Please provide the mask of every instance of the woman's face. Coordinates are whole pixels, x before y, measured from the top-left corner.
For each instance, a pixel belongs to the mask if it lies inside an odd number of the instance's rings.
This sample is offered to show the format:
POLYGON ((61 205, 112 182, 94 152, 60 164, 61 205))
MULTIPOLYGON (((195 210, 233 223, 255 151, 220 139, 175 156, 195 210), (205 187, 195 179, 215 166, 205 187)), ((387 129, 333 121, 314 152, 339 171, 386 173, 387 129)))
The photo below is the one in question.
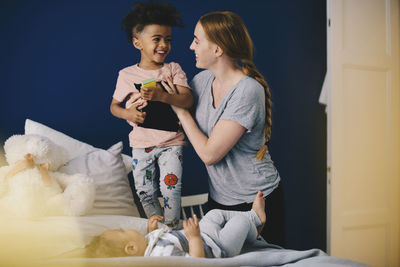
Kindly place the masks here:
POLYGON ((215 43, 210 42, 207 38, 202 26, 199 21, 195 27, 194 34, 194 39, 191 45, 190 44, 190 49, 194 51, 196 59, 196 68, 209 69, 214 64, 217 58, 215 54, 217 47, 215 43))

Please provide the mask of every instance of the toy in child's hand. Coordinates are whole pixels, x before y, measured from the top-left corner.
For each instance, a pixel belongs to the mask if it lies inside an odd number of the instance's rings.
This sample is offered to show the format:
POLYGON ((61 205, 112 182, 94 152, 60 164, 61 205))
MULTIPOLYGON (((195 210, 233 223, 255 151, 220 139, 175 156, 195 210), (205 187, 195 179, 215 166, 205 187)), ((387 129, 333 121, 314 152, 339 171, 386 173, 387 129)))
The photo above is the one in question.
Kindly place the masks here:
POLYGON ((153 78, 152 78, 142 81, 141 85, 146 88, 152 88, 156 87, 157 84, 155 79, 153 78))
POLYGON ((159 83, 156 82, 154 78, 152 78, 144 81, 142 81, 140 90, 140 94, 143 99, 143 100, 152 101, 161 101, 162 97, 162 96, 166 91, 164 87, 159 83))
POLYGON ((39 135, 13 135, 5 142, 4 149, 6 158, 9 166, 0 167, 0 211, 3 215, 4 212, 15 215, 20 217, 31 218, 49 215, 66 215, 75 216, 84 215, 93 205, 95 193, 95 187, 92 179, 82 174, 68 175, 57 171, 58 168, 67 163, 66 151, 61 147, 57 145, 47 138, 39 135))

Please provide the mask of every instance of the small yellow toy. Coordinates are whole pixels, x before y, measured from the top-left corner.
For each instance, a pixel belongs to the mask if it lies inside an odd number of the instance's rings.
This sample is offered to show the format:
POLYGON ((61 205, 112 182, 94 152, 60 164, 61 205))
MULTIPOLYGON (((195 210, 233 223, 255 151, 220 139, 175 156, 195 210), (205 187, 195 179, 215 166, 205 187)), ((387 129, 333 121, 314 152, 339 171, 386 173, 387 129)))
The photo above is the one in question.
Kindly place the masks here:
POLYGON ((148 79, 141 82, 143 83, 141 83, 143 87, 148 88, 152 88, 156 87, 156 80, 153 78, 148 79))

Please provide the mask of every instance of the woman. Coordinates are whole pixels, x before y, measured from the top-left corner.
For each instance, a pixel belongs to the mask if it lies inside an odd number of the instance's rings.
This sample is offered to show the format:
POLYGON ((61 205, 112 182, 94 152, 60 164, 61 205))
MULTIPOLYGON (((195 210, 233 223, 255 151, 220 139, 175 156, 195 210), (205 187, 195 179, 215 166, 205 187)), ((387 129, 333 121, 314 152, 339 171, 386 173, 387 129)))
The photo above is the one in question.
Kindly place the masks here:
MULTIPOLYGON (((250 210, 255 193, 259 190, 266 196, 272 192, 279 184, 280 178, 267 150, 267 146, 271 133, 271 100, 269 88, 263 77, 258 71, 252 61, 253 51, 253 44, 246 28, 240 17, 234 13, 227 11, 218 11, 204 14, 197 23, 194 33, 194 40, 189 48, 195 52, 196 58, 196 67, 206 69, 195 76, 191 84, 194 96, 196 109, 194 119, 188 110, 173 106, 187 136, 201 160, 205 163, 209 176, 209 209, 239 210, 243 211, 250 210)), ((170 91, 174 89, 172 83, 168 81, 170 91)))

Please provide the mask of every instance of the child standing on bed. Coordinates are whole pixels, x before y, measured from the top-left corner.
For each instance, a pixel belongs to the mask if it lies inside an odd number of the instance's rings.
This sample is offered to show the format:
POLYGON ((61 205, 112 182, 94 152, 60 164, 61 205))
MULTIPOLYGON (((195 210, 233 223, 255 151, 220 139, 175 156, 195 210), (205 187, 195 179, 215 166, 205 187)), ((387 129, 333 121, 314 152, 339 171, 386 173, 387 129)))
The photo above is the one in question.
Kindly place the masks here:
POLYGON ((251 210, 246 212, 240 211, 232 211, 215 209, 208 212, 199 222, 196 216, 195 217, 183 222, 184 230, 173 230, 168 232, 162 229, 157 229, 157 224, 160 217, 154 216, 148 220, 148 234, 145 236, 135 230, 109 230, 104 232, 99 236, 94 237, 91 242, 86 248, 86 254, 90 257, 113 257, 136 256, 185 256, 189 255, 195 257, 232 257, 239 254, 245 242, 250 242, 255 240, 258 234, 257 228, 266 222, 265 203, 263 194, 260 190, 256 195, 251 210))
POLYGON ((164 62, 171 48, 171 31, 173 26, 183 27, 180 15, 174 7, 167 3, 137 2, 131 11, 125 15, 122 25, 134 47, 140 51, 140 63, 122 69, 119 74, 110 109, 113 115, 126 120, 134 126, 129 135, 130 145, 132 149, 133 162, 132 167, 136 190, 147 217, 150 218, 157 215, 164 216, 164 223, 170 227, 174 228, 178 226, 180 217, 181 201, 182 166, 182 146, 186 144, 184 134, 178 125, 179 121, 169 117, 161 117, 170 112, 175 116, 169 104, 177 105, 183 108, 191 108, 193 101, 186 76, 179 64, 172 62, 168 63, 164 62), (163 84, 174 84, 177 88, 177 94, 168 94, 158 82, 156 87, 148 88, 141 86, 141 82, 152 78, 163 84), (157 188, 160 188, 164 203, 164 211, 160 206, 157 196, 157 188), (158 187, 155 177, 157 164, 159 168, 159 178, 160 184, 158 187), (146 106, 152 104, 152 109, 144 111, 146 106), (122 103, 128 99, 125 109, 122 103), (170 125, 159 125, 168 121, 170 125))

